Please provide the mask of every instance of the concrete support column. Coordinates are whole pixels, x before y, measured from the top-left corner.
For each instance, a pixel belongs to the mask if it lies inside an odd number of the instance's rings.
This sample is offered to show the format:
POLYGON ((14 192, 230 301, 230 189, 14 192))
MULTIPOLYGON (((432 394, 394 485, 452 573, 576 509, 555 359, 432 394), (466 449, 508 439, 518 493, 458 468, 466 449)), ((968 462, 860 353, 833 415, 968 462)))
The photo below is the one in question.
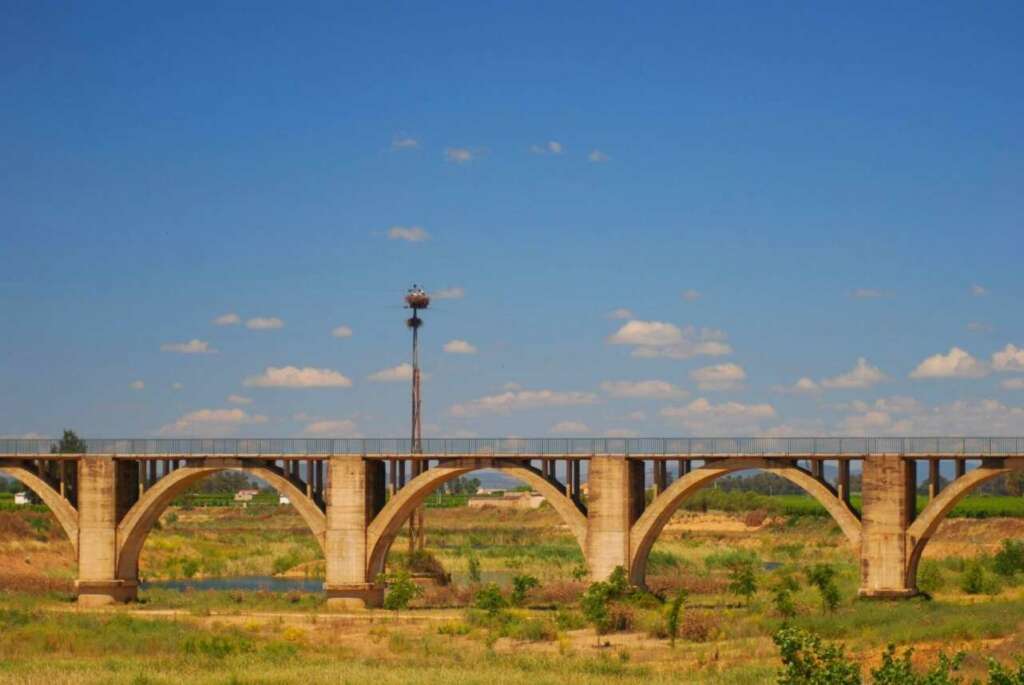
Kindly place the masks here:
POLYGON ((941 489, 939 467, 940 463, 938 459, 929 459, 929 501, 933 499, 937 496, 941 489))
POLYGON ((612 456, 595 456, 590 460, 588 480, 588 531, 586 552, 591 579, 596 581, 608 578, 617 566, 622 566, 628 573, 630 569, 629 548, 629 530, 644 509, 644 472, 643 462, 612 456))
POLYGON ((904 459, 898 455, 868 455, 863 462, 861 569, 860 597, 899 598, 913 596, 918 590, 907 582, 907 568, 910 551, 907 547, 906 530, 913 519, 915 506, 914 493, 914 461, 904 459))
POLYGON ((359 609, 371 606, 381 606, 384 588, 367 576, 368 556, 366 530, 369 523, 384 504, 384 464, 379 461, 364 460, 360 457, 330 457, 325 494, 327 528, 325 536, 326 575, 324 586, 329 608, 346 610, 359 609))
MULTIPOLYGON (((79 556, 78 561, 79 575, 76 585, 79 604, 85 606, 98 606, 135 599, 137 590, 136 579, 124 580, 116 578, 117 545, 116 540, 117 513, 119 506, 117 464, 109 457, 85 457, 78 461, 79 556)), ((131 486, 131 481, 123 477, 127 485, 131 486)))
POLYGON ((840 459, 837 465, 838 469, 837 484, 837 493, 839 498, 849 505, 850 499, 850 462, 846 459, 840 459))

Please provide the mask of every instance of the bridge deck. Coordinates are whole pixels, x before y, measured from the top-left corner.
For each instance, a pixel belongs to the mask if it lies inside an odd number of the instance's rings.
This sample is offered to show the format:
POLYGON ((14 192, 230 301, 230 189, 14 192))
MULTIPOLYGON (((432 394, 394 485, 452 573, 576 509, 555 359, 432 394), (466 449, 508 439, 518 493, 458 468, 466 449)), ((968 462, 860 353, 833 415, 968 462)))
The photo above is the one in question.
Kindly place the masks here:
MULTIPOLYGON (((434 438, 422 440, 422 450, 413 453, 409 439, 334 439, 312 438, 273 439, 85 439, 86 456, 111 456, 122 459, 164 459, 251 458, 267 460, 319 459, 335 456, 414 460, 431 459, 585 459, 595 455, 611 455, 634 459, 670 459, 775 458, 829 460, 862 458, 868 455, 899 455, 912 458, 970 459, 1024 457, 1024 438, 975 437, 902 438, 898 437, 810 437, 802 438, 497 438, 490 439, 434 438)), ((83 455, 55 454, 60 441, 53 439, 0 439, 0 459, 9 460, 40 458, 78 458, 83 455)))

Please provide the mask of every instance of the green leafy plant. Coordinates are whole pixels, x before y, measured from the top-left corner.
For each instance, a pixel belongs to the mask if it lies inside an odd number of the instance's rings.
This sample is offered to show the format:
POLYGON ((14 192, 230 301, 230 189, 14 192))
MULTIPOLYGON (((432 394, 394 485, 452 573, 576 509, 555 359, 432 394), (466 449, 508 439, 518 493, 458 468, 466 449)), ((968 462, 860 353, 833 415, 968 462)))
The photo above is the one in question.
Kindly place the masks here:
POLYGON ((680 621, 682 615, 682 611, 686 598, 687 594, 685 590, 680 590, 669 605, 666 614, 666 626, 670 641, 670 645, 674 648, 679 633, 680 621))
POLYGON ((408 571, 404 569, 399 569, 390 573, 378 575, 378 582, 385 584, 388 588, 383 603, 384 609, 399 611, 408 607, 410 602, 423 594, 423 588, 415 583, 408 571))
POLYGON ((822 600, 823 609, 828 612, 834 612, 840 603, 840 593, 835 581, 836 570, 828 564, 817 564, 805 570, 809 582, 818 589, 822 600))
POLYGON ((1001 549, 994 555, 992 568, 998 574, 1004 576, 1011 576, 1019 572, 1024 572, 1024 541, 1007 540, 1003 540, 1001 549))
POLYGON ((791 576, 786 575, 780 578, 778 582, 772 589, 772 595, 773 603, 778 614, 787 620, 793 618, 797 615, 797 608, 792 594, 797 591, 799 587, 797 581, 791 576))
POLYGON ((843 645, 825 645, 820 637, 802 629, 791 627, 783 627, 772 638, 778 648, 784 667, 778 676, 777 685, 861 685, 861 678, 859 666, 847 658, 843 645))
POLYGON ((515 575, 512 581, 513 585, 513 589, 511 595, 511 600, 514 605, 521 606, 525 601, 528 591, 539 586, 539 581, 536 577, 526 574, 515 575))
POLYGON ((943 653, 938 654, 938 663, 922 675, 914 671, 912 662, 913 648, 908 648, 897 658, 895 645, 889 645, 882 657, 882 663, 878 668, 871 671, 872 685, 956 685, 962 682, 960 678, 952 674, 959 669, 965 655, 960 652, 951 658, 943 653))
POLYGON ((757 580, 753 563, 748 560, 730 565, 729 576, 730 580, 729 587, 729 591, 734 594, 743 598, 749 607, 751 599, 757 592, 757 580))
POLYGON ((486 583, 476 594, 474 600, 474 606, 485 611, 491 616, 495 616, 508 605, 498 586, 494 583, 486 583))

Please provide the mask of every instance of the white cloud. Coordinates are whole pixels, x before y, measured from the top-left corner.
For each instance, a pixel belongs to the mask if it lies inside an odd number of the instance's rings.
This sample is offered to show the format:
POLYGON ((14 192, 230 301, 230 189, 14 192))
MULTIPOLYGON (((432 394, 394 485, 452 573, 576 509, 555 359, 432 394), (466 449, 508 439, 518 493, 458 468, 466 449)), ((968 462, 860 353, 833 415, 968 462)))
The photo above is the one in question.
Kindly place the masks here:
POLYGON ((564 151, 564 147, 560 142, 552 140, 543 145, 531 145, 530 150, 535 154, 542 155, 546 154, 561 155, 564 151))
POLYGON ((588 156, 588 160, 593 163, 603 163, 609 161, 610 157, 599 149, 593 149, 588 156))
POLYGON ((612 397, 626 399, 674 399, 687 397, 689 393, 666 381, 660 380, 643 380, 641 381, 605 381, 600 384, 601 389, 612 397))
POLYGON ((145 385, 143 380, 135 380, 129 384, 129 387, 134 390, 144 390, 145 385))
POLYGON ((242 384, 248 387, 316 388, 331 387, 351 387, 352 381, 338 371, 324 368, 285 366, 287 367, 267 367, 262 374, 246 378, 242 384))
POLYGON ((217 351, 209 346, 209 343, 198 339, 193 339, 187 342, 173 343, 166 343, 161 345, 160 350, 166 352, 171 352, 183 354, 211 354, 217 351))
POLYGON ((445 148, 445 157, 447 161, 458 164, 464 164, 473 161, 477 156, 474 152, 467 148, 453 147, 445 148))
POLYGON ((173 382, 171 385, 172 390, 177 391, 181 391, 184 387, 183 383, 178 382, 173 382))
POLYGON ((1013 378, 1004 380, 1001 384, 1001 387, 1007 390, 1024 390, 1024 378, 1013 378))
POLYGON ((303 430, 303 435, 316 436, 323 436, 341 438, 355 438, 362 437, 358 430, 357 425, 352 419, 342 419, 340 420, 320 420, 309 423, 303 430))
POLYGON ((992 361, 992 367, 998 371, 1024 371, 1024 348, 1019 348, 1012 344, 1008 344, 1004 349, 993 354, 992 361))
POLYGON ((410 242, 422 242, 427 241, 430 237, 429 233, 421 227, 417 226, 406 227, 400 226, 393 226, 387 230, 387 236, 389 240, 400 240, 410 242))
POLYGON ((336 327, 331 331, 331 335, 336 338, 348 338, 353 335, 353 331, 349 326, 345 325, 341 325, 336 327))
POLYGON ((793 386, 787 387, 776 387, 775 390, 785 394, 812 394, 820 391, 820 386, 812 379, 808 377, 802 377, 795 382, 793 386))
POLYGON ((202 409, 185 414, 173 423, 163 426, 158 432, 163 435, 176 434, 190 434, 213 435, 224 434, 235 431, 239 426, 263 423, 267 421, 267 417, 260 415, 249 415, 243 409, 234 408, 232 409, 202 409))
POLYGON ((820 384, 823 388, 838 389, 849 389, 868 388, 889 379, 879 368, 870 365, 865 357, 859 357, 853 369, 847 372, 834 377, 822 380, 820 384))
POLYGON ((750 433, 759 432, 762 421, 776 417, 776 411, 771 404, 744 404, 736 402, 727 402, 715 405, 704 398, 699 398, 684 406, 671 406, 663 409, 658 413, 663 417, 680 422, 689 431, 702 434, 750 433))
POLYGON ((488 413, 506 414, 510 412, 549 406, 566 406, 595 404, 598 397, 593 393, 573 391, 556 391, 545 389, 543 390, 517 390, 484 397, 465 403, 454 404, 449 410, 452 415, 458 417, 470 417, 488 413))
POLYGON ((626 428, 612 428, 605 431, 604 436, 611 438, 634 438, 639 436, 638 432, 634 430, 626 428))
POLYGON ((608 343, 634 346, 631 356, 648 358, 657 357, 664 357, 676 359, 685 359, 700 355, 717 356, 731 353, 731 348, 725 341, 725 334, 719 330, 703 328, 699 331, 691 325, 683 330, 671 323, 652 321, 630 320, 615 333, 608 338, 608 343))
POLYGON ((891 404, 887 409, 882 406, 861 407, 866 410, 845 418, 839 425, 844 432, 855 432, 863 434, 933 436, 968 435, 1017 436, 1024 419, 1024 408, 1008 406, 990 398, 981 400, 959 401, 932 407, 917 406, 912 410, 905 406, 901 416, 891 404))
POLYGON ((647 418, 646 414, 642 411, 634 411, 629 414, 625 417, 629 420, 636 421, 645 421, 647 418))
POLYGON ((631 319, 633 315, 632 311, 626 308, 617 308, 608 313, 607 317, 610 319, 620 320, 625 319, 631 319))
POLYGON ((392 138, 391 147, 394 150, 400 150, 415 149, 419 147, 419 141, 412 137, 403 135, 397 135, 392 138))
POLYGON ((464 298, 465 294, 465 290, 461 287, 453 287, 439 290, 431 294, 431 298, 438 300, 455 300, 464 298))
POLYGON ((251 403, 252 399, 248 397, 236 394, 232 394, 228 396, 227 401, 232 404, 247 405, 251 403))
POLYGON ((993 325, 982 322, 969 322, 966 327, 967 331, 978 333, 988 333, 993 331, 993 325))
POLYGON ((724 363, 694 370, 690 372, 691 378, 698 383, 698 387, 702 390, 725 390, 738 388, 746 378, 745 370, 740 366, 734 363, 724 363))
POLYGON ((225 313, 212 320, 215 325, 222 326, 237 325, 241 323, 241 320, 238 314, 234 313, 225 313))
POLYGON ((687 302, 694 302, 698 300, 703 295, 698 291, 692 288, 683 291, 681 295, 682 299, 687 302))
POLYGON ((477 348, 465 340, 454 339, 444 344, 443 348, 444 352, 452 354, 458 354, 471 355, 477 353, 477 348))
POLYGON ((851 297, 858 299, 876 299, 884 297, 885 293, 881 289, 863 287, 854 289, 851 293, 851 297))
POLYGON ((247 320, 245 326, 251 330, 271 330, 283 328, 284 323, 281 319, 274 317, 255 317, 247 320))
POLYGON ((910 378, 918 379, 929 378, 979 378, 988 374, 989 370, 984 363, 980 362, 964 350, 958 347, 954 347, 946 354, 936 354, 925 359, 910 373, 910 378))
POLYGON ((514 391, 521 390, 523 386, 516 382, 508 382, 503 385, 503 390, 508 391, 514 391))
POLYGON ((972 296, 979 297, 984 296, 988 294, 988 289, 983 286, 979 284, 973 284, 970 288, 970 292, 972 296))
POLYGON ((578 421, 574 421, 564 420, 566 421, 561 421, 552 426, 549 432, 552 434, 585 434, 590 432, 590 428, 584 423, 578 421))
POLYGON ((412 365, 408 363, 402 363, 394 367, 383 369, 371 374, 368 378, 372 381, 377 382, 390 382, 411 381, 413 369, 412 365))

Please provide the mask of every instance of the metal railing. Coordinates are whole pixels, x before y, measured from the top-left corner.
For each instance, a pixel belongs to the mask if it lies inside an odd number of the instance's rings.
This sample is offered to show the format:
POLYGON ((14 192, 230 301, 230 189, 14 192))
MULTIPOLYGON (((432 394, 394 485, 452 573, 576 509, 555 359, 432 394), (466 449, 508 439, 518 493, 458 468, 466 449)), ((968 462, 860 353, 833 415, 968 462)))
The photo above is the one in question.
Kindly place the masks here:
MULTIPOLYGON (((1024 438, 978 437, 795 437, 791 438, 431 438, 422 440, 422 454, 442 456, 509 456, 564 457, 598 455, 644 456, 784 456, 788 455, 831 456, 878 454, 895 454, 907 456, 1024 456, 1024 438)), ((87 454, 120 455, 198 455, 249 456, 273 455, 313 457, 335 455, 402 456, 411 454, 411 440, 398 438, 338 439, 322 438, 249 439, 160 438, 156 439, 85 439, 87 454)), ((59 441, 55 439, 0 439, 0 456, 36 457, 57 452, 59 441)))

